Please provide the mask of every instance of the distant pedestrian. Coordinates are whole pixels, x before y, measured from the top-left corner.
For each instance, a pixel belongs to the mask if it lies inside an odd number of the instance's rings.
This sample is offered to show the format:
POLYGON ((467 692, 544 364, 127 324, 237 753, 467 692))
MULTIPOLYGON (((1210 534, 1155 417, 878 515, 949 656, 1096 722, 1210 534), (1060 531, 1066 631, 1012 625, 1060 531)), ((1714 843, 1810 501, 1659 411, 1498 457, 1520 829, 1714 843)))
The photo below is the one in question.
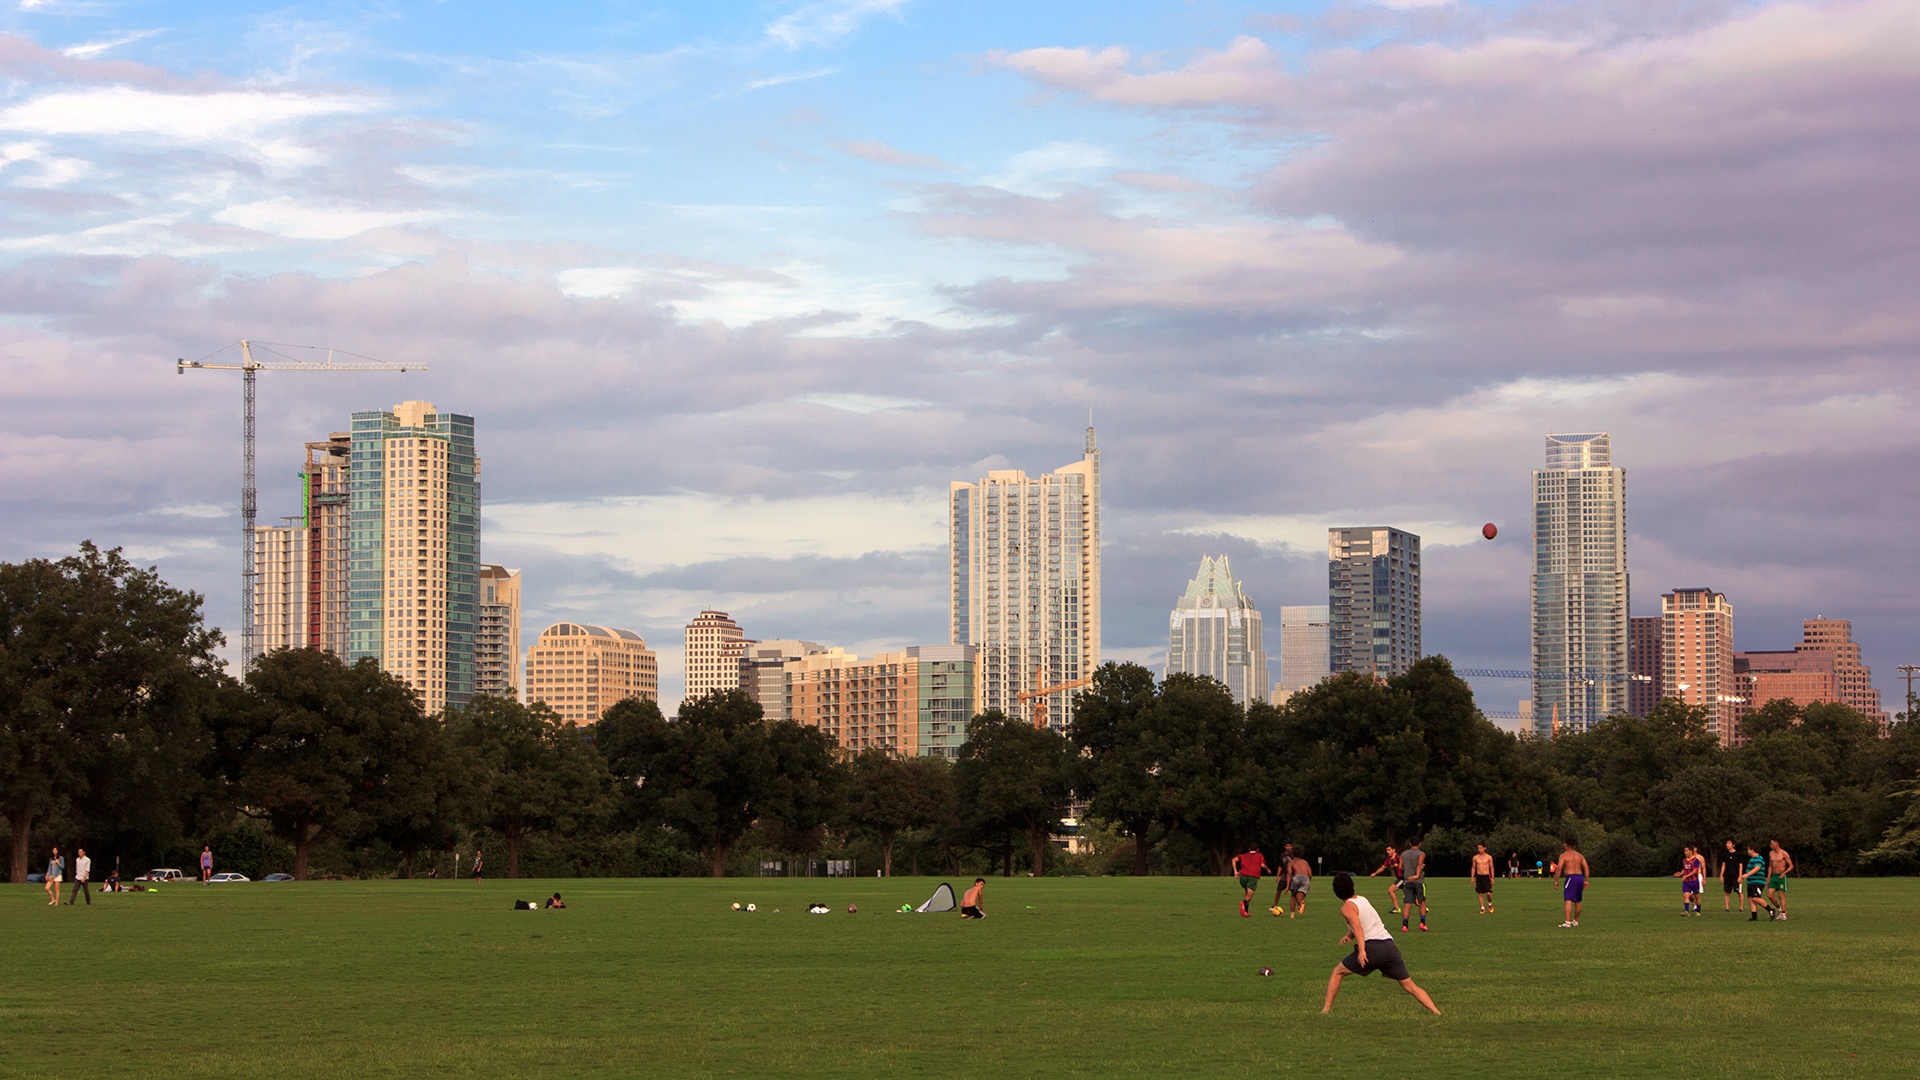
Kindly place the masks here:
POLYGON ((480 850, 476 850, 472 866, 471 873, 472 878, 477 882, 483 881, 484 868, 483 855, 480 850))
POLYGON ((91 903, 89 884, 90 878, 91 862, 84 848, 77 848, 74 864, 75 886, 71 896, 67 899, 66 904, 72 906, 75 900, 85 895, 88 907, 91 903))
POLYGON ((213 855, 209 846, 204 846, 199 858, 199 864, 202 883, 209 883, 213 870, 213 855))
POLYGON ((1347 932, 1340 943, 1352 941, 1355 947, 1353 953, 1335 965, 1329 979, 1322 1014, 1329 1013, 1345 977, 1350 975, 1366 976, 1377 970, 1394 980, 1434 1015, 1440 1015, 1440 1011, 1427 993, 1413 981, 1398 947, 1370 902, 1364 897, 1356 895, 1352 876, 1344 871, 1334 874, 1332 886, 1336 898, 1342 901, 1341 914, 1347 925, 1347 932))
POLYGON ((1773 917, 1771 906, 1766 903, 1765 891, 1766 869, 1766 858, 1761 855, 1756 846, 1750 843, 1747 847, 1748 857, 1740 878, 1743 893, 1750 916, 1750 921, 1757 921, 1759 909, 1763 906, 1768 906, 1770 921, 1773 917))
POLYGON ((1774 918, 1780 922, 1787 919, 1786 895, 1788 875, 1796 868, 1793 859, 1777 840, 1770 840, 1769 845, 1767 886, 1769 899, 1775 910, 1774 918))
POLYGON ((1520 864, 1520 860, 1517 851, 1510 853, 1508 863, 1508 871, 1507 876, 1511 879, 1517 879, 1521 875, 1520 864))
POLYGON ((1484 844, 1478 844, 1476 855, 1472 858, 1471 869, 1480 913, 1493 913, 1493 893, 1494 861, 1492 856, 1488 853, 1484 844))
POLYGON ((1399 894, 1401 886, 1401 857, 1394 846, 1390 844, 1386 847, 1385 858, 1380 866, 1368 876, 1378 876, 1385 872, 1392 878, 1388 891, 1393 913, 1401 913, 1399 894))
POLYGON ((983 895, 985 882, 983 878, 977 878, 973 884, 964 895, 960 912, 963 918, 981 919, 985 917, 983 907, 983 895))
POLYGON ((49 906, 59 905, 61 884, 65 867, 59 848, 56 846, 51 849, 51 856, 44 877, 44 888, 49 897, 49 906))
POLYGON ((1564 852, 1554 868, 1555 876, 1563 881, 1563 896, 1565 915, 1561 928, 1576 928, 1580 925, 1579 918, 1582 912, 1584 893, 1591 872, 1586 859, 1578 850, 1574 840, 1569 839, 1564 842, 1564 852))
POLYGON ((1682 879, 1683 916, 1702 914, 1700 902, 1706 866, 1705 859, 1694 846, 1688 845, 1683 848, 1683 863, 1681 869, 1674 875, 1682 879))
POLYGON ((1428 930, 1427 920, 1428 910, 1425 889, 1427 857, 1420 845, 1420 839, 1414 838, 1400 855, 1401 878, 1402 882, 1401 913, 1403 917, 1403 931, 1409 929, 1408 922, 1417 903, 1419 909, 1419 928, 1423 933, 1428 930))
POLYGON ((1730 839, 1725 842, 1725 850, 1722 854, 1720 873, 1723 887, 1723 911, 1730 912, 1734 911, 1732 905, 1736 900, 1739 888, 1741 865, 1741 857, 1734 840, 1730 839))

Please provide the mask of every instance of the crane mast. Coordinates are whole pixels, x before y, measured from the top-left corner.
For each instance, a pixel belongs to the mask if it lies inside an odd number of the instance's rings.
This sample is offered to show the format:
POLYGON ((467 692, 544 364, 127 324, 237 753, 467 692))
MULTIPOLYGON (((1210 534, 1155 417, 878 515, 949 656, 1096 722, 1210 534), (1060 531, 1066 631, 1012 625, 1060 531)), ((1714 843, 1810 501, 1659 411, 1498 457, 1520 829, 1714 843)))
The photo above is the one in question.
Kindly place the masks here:
MULTIPOLYGON (((242 675, 249 671, 259 654, 255 599, 257 577, 256 554, 257 487, 256 482, 256 380, 259 371, 394 371, 403 373, 412 369, 427 370, 426 365, 405 365, 369 360, 353 363, 336 363, 333 358, 335 350, 327 347, 325 361, 262 362, 253 358, 254 341, 243 339, 237 343, 241 355, 239 364, 211 362, 209 358, 191 361, 177 359, 175 373, 184 375, 187 370, 240 370, 243 384, 243 462, 240 506, 242 523, 241 622, 242 675)), ((318 350, 322 347, 260 343, 264 347, 318 350)), ((223 349, 209 356, 218 356, 223 349)))

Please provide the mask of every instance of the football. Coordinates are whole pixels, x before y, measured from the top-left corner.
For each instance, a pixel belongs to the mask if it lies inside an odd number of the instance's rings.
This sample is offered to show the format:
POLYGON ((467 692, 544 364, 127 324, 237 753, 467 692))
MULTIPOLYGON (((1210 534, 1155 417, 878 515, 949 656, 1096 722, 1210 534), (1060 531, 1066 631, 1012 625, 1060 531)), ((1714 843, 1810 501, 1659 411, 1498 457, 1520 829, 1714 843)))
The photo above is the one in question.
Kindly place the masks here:
POLYGON ((1264 966, 1259 969, 1259 975, 1264 977, 1273 975, 1273 970, 1269 967, 1264 967, 1264 966))
POLYGON ((742 906, 739 902, 735 902, 731 906, 731 910, 738 911, 742 910, 742 906))
POLYGON ((848 913, 857 913, 858 909, 856 905, 852 904, 848 904, 848 913))

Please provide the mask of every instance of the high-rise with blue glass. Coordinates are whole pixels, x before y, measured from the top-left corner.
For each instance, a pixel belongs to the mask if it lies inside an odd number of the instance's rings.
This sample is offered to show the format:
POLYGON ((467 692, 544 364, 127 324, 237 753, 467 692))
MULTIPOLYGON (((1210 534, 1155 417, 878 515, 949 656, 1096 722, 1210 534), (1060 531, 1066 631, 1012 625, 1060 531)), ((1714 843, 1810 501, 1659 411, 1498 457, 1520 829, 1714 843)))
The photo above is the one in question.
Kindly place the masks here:
POLYGON ((388 411, 355 412, 351 427, 351 459, 347 663, 369 656, 416 689, 430 713, 465 704, 475 693, 475 638, 478 627, 480 520, 480 461, 475 452, 473 417, 439 413, 431 403, 409 400, 388 411))
POLYGON ((1582 732, 1613 714, 1629 710, 1629 585, 1626 544, 1626 470, 1611 463, 1610 436, 1604 432, 1546 435, 1546 468, 1532 472, 1534 561, 1531 583, 1532 612, 1533 714, 1536 733, 1582 732))

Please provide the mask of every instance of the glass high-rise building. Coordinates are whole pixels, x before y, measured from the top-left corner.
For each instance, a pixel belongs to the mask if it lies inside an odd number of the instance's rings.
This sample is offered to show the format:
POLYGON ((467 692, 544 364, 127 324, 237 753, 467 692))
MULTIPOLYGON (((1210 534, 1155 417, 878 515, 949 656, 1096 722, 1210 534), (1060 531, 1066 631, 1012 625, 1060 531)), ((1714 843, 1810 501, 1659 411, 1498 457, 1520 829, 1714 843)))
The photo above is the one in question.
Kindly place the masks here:
POLYGON ((410 683, 430 712, 466 704, 475 693, 475 642, 479 610, 480 461, 475 452, 473 417, 439 412, 430 402, 408 401, 386 411, 354 412, 350 440, 347 663, 372 656, 388 671, 410 683))
POLYGON ((1330 674, 1330 607, 1326 605, 1297 605, 1280 607, 1280 677, 1273 700, 1277 705, 1289 696, 1317 685, 1330 674))
POLYGON ((1610 437, 1606 432, 1546 435, 1546 468, 1532 472, 1534 563, 1531 581, 1535 732, 1550 736, 1556 730, 1580 732, 1629 706, 1629 585, 1626 542, 1626 473, 1611 462, 1610 437))
POLYGON ((1392 527, 1330 528, 1329 534, 1329 665, 1332 672, 1361 672, 1384 676, 1404 673, 1421 655, 1421 596, 1420 537, 1392 527))
POLYGON ((1228 557, 1223 555, 1217 559, 1202 556, 1199 571, 1171 612, 1169 645, 1165 674, 1186 673, 1209 676, 1226 685, 1243 708, 1264 697, 1269 682, 1261 616, 1231 573, 1228 557))
POLYGON ((1034 706, 1017 698, 1022 692, 1058 688, 1044 696, 1048 726, 1062 728, 1071 720, 1071 684, 1090 678, 1101 659, 1099 456, 1093 427, 1087 428, 1083 459, 1034 478, 1019 470, 995 470, 977 482, 950 484, 950 642, 976 647, 979 709, 1025 716, 1034 706))

